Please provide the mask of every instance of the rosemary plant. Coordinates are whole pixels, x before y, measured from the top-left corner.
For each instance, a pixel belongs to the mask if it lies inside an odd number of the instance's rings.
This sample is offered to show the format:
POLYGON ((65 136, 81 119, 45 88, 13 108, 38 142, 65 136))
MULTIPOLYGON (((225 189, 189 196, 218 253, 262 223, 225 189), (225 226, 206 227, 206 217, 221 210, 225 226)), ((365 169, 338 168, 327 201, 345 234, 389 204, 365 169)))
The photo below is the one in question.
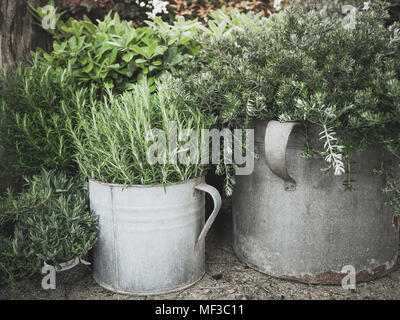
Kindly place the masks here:
MULTIPOLYGON (((323 145, 310 143, 303 153, 304 158, 318 157, 326 160, 327 166, 337 175, 351 172, 351 158, 354 152, 376 147, 383 147, 400 157, 399 137, 400 87, 400 28, 398 22, 388 26, 388 3, 377 1, 357 10, 355 28, 348 27, 339 16, 330 16, 326 11, 305 11, 297 6, 287 9, 278 17, 270 17, 270 27, 264 26, 262 30, 248 28, 243 32, 234 30, 229 37, 210 39, 198 58, 185 65, 178 80, 171 84, 187 104, 217 116, 219 127, 244 128, 251 119, 276 119, 282 121, 299 121, 307 128, 317 128, 323 145)), ((350 187, 350 177, 346 177, 345 186, 350 187)))
MULTIPOLYGON (((200 140, 201 130, 209 127, 213 120, 202 115, 198 110, 186 108, 179 99, 168 90, 164 88, 161 82, 157 83, 158 90, 157 94, 152 94, 148 84, 144 79, 131 90, 118 96, 108 89, 103 101, 92 101, 87 116, 85 112, 79 113, 77 127, 70 126, 70 133, 73 138, 77 150, 76 159, 83 174, 89 178, 103 182, 130 185, 139 184, 143 185, 160 184, 168 184, 183 181, 201 176, 207 167, 199 161, 201 149, 199 143, 196 152, 192 153, 193 158, 187 163, 169 161, 170 157, 178 156, 188 151, 186 131, 192 129, 195 134, 195 138, 200 140), (164 132, 166 141, 170 143, 168 147, 168 153, 155 155, 161 160, 156 163, 149 162, 148 151, 158 143, 157 139, 151 140, 156 132, 164 132), (177 128, 176 147, 171 148, 174 137, 173 126, 177 128)), ((82 105, 83 110, 87 107, 82 105)))
POLYGON ((18 196, 9 191, 0 201, 0 283, 13 281, 39 273, 45 262, 54 265, 68 261, 76 257, 85 256, 97 241, 97 218, 89 212, 88 201, 87 183, 81 177, 75 178, 68 178, 65 173, 43 170, 41 173, 30 178, 26 178, 26 188, 18 196))
POLYGON ((36 54, 32 66, 23 69, 21 66, 15 70, 5 68, 0 78, 0 138, 4 153, 12 160, 5 163, 5 157, 0 157, 0 167, 11 175, 28 176, 39 173, 43 167, 48 170, 56 169, 71 172, 76 171, 76 166, 73 160, 73 145, 66 132, 66 121, 72 117, 77 107, 74 103, 80 103, 81 99, 95 98, 94 90, 76 88, 74 77, 70 68, 62 69, 40 63, 36 54))

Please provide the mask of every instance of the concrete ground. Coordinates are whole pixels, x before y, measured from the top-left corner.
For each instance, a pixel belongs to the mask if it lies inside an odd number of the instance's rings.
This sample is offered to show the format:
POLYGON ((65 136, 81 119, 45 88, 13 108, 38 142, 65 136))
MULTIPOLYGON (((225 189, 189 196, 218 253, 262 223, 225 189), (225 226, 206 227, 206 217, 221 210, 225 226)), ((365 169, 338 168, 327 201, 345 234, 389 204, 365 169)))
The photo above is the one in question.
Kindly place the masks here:
MULTIPOLYGON (((153 299, 184 300, 189 299, 193 300, 202 299, 210 300, 221 299, 245 300, 250 299, 271 299, 275 300, 288 299, 388 299, 400 299, 400 269, 398 265, 395 271, 383 278, 367 283, 359 283, 355 290, 346 290, 338 286, 325 286, 311 285, 277 279, 260 273, 249 268, 240 263, 234 255, 232 249, 225 240, 220 237, 218 226, 215 225, 207 239, 206 266, 206 274, 203 279, 192 287, 181 292, 161 296, 139 297, 116 294, 103 289, 95 283, 89 268, 82 265, 67 274, 62 274, 57 279, 57 290, 43 290, 41 286, 41 277, 21 283, 19 292, 15 298, 19 299, 84 300, 90 299, 99 300, 130 300, 153 299)), ((0 297, 7 298, 0 290, 0 297)))

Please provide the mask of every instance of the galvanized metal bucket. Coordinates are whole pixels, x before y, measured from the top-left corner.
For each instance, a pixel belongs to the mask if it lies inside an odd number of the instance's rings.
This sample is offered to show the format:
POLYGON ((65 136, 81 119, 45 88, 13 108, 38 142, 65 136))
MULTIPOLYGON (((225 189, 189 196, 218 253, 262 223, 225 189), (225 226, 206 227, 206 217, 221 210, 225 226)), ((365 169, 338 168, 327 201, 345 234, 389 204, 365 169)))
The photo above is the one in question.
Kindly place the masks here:
POLYGON ((103 287, 114 292, 136 295, 149 295, 162 294, 176 291, 189 287, 201 279, 205 272, 205 237, 216 217, 221 207, 221 196, 215 188, 204 183, 204 177, 189 181, 165 186, 161 185, 151 186, 132 186, 125 188, 121 185, 107 184, 89 180, 90 203, 92 211, 99 216, 99 222, 100 230, 98 243, 94 251, 94 280, 103 287), (214 210, 205 224, 205 192, 209 193, 214 201, 214 210))
POLYGON ((345 191, 343 186, 344 176, 334 176, 332 172, 321 172, 320 168, 325 165, 322 159, 303 160, 300 155, 304 147, 305 138, 300 126, 295 123, 280 123, 276 121, 264 122, 260 121, 255 124, 255 150, 260 155, 255 164, 255 171, 249 176, 238 176, 233 199, 233 216, 234 250, 240 260, 258 271, 278 277, 312 283, 331 284, 340 284, 349 271, 355 270, 355 281, 367 281, 386 274, 393 268, 397 260, 399 239, 398 222, 393 216, 393 209, 384 205, 386 197, 381 190, 385 187, 385 179, 381 176, 373 174, 373 169, 379 167, 381 160, 390 163, 392 158, 381 150, 369 150, 358 154, 354 157, 353 174, 355 191, 345 191))

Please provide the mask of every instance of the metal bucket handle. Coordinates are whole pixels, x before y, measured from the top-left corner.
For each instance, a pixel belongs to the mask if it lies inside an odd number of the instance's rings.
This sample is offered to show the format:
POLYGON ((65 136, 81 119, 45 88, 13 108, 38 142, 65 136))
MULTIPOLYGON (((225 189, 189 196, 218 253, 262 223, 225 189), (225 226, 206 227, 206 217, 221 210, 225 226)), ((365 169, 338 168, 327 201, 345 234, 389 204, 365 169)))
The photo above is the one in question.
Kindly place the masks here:
POLYGON ((221 208, 222 204, 222 199, 220 194, 218 190, 215 188, 207 184, 203 183, 201 183, 194 188, 197 190, 199 190, 207 193, 210 194, 214 202, 214 209, 212 213, 205 224, 202 231, 197 239, 195 245, 195 249, 198 245, 198 244, 202 242, 205 238, 216 218, 221 208))
POLYGON ((264 142, 266 161, 272 172, 285 181, 285 191, 294 191, 296 187, 296 181, 289 175, 287 167, 287 162, 286 155, 287 147, 290 135, 295 126, 301 124, 297 122, 286 122, 282 123, 278 121, 270 120, 267 125, 265 135, 265 144, 264 142))

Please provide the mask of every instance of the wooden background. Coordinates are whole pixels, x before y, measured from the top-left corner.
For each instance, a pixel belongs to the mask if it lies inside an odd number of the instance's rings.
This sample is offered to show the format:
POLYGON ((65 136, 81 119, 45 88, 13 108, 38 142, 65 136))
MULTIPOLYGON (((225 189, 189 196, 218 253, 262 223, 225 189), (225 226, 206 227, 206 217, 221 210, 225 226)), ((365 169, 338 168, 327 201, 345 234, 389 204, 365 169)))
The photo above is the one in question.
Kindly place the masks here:
POLYGON ((40 27, 33 24, 30 14, 27 10, 26 7, 27 2, 35 6, 43 6, 47 4, 49 0, 0 0, 0 70, 7 64, 14 67, 18 61, 27 61, 30 56, 30 51, 39 46, 43 48, 47 48, 50 40, 48 35, 40 27))

